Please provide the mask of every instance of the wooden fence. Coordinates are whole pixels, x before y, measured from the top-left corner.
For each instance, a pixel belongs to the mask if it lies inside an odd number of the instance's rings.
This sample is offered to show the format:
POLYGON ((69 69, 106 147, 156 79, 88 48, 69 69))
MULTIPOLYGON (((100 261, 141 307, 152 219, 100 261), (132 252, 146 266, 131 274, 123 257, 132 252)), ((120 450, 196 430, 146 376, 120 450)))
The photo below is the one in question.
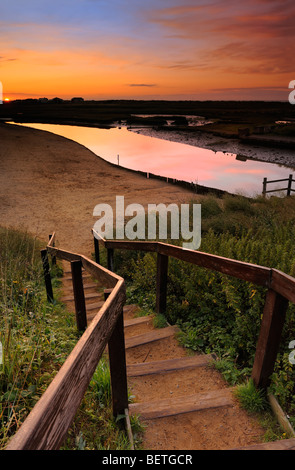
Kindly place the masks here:
POLYGON ((79 330, 86 330, 58 373, 20 428, 8 444, 5 450, 52 450, 60 448, 86 391, 100 359, 107 345, 109 350, 111 378, 113 410, 114 415, 125 415, 128 423, 128 399, 123 320, 123 306, 125 302, 125 284, 123 279, 84 256, 53 247, 55 235, 53 234, 45 251, 42 255, 48 300, 52 301, 53 295, 48 268, 48 255, 71 262, 76 310, 77 325, 79 330), (96 315, 90 325, 86 328, 87 323, 85 309, 85 305, 82 280, 82 267, 95 278, 103 282, 105 286, 111 289, 110 293, 105 296, 107 299, 96 315))
POLYGON ((264 197, 265 197, 267 193, 269 193, 281 191, 287 191, 287 196, 291 196, 291 192, 295 192, 294 188, 293 190, 292 187, 292 182, 295 182, 291 173, 288 178, 276 180, 267 180, 267 178, 264 178, 263 181, 263 189, 262 193, 264 197), (282 182, 288 181, 288 184, 286 188, 282 188, 270 190, 267 190, 267 184, 282 182))

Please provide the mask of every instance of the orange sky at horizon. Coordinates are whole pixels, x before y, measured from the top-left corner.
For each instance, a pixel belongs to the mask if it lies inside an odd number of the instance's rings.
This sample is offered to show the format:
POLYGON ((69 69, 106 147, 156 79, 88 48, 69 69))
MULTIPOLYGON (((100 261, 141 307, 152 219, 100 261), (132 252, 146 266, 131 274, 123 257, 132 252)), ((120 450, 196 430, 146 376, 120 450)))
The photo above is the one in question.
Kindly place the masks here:
POLYGON ((61 5, 56 0, 52 0, 51 5, 41 5, 35 0, 28 0, 25 5, 19 0, 11 0, 8 5, 3 7, 1 26, 0 80, 3 86, 4 98, 15 99, 47 97, 52 98, 56 96, 66 99, 79 95, 86 99, 245 99, 288 100, 288 83, 295 78, 292 67, 293 62, 292 41, 295 34, 294 27, 295 6, 292 0, 286 0, 283 11, 279 0, 253 0, 242 2, 216 0, 208 1, 192 0, 186 4, 178 0, 152 0, 148 3, 141 1, 130 0, 127 5, 124 0, 95 1, 85 0, 67 0, 61 5))

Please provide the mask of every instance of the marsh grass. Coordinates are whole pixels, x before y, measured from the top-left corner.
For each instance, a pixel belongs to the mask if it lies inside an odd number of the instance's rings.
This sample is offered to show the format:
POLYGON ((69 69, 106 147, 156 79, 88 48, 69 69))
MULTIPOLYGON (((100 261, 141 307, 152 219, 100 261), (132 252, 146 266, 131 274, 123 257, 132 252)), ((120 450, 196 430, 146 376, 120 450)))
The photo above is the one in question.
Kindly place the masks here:
MULTIPOLYGON (((127 436, 121 425, 122 415, 115 419, 112 412, 111 380, 108 356, 104 354, 98 365, 72 425, 68 433, 68 437, 64 444, 63 449, 67 450, 75 448, 82 450, 129 450, 131 445, 127 436)), ((137 415, 131 415, 130 420, 135 447, 140 450, 144 427, 137 415)), ((130 390, 128 390, 128 397, 130 403, 133 399, 130 390)))
POLYGON ((0 228, 0 339, 2 346, 2 360, 0 366, 0 448, 4 447, 11 436, 15 433, 47 387, 77 341, 77 336, 73 319, 65 310, 59 300, 50 305, 46 300, 40 255, 41 243, 27 233, 14 229, 0 228))
MULTIPOLYGON (((2 359, 0 365, 0 449, 4 449, 10 439, 20 427, 29 413, 45 391, 79 339, 74 315, 66 310, 65 306, 59 301, 62 271, 61 265, 51 266, 51 273, 55 299, 54 303, 48 303, 45 290, 40 250, 44 245, 27 233, 17 230, 0 227, 0 340, 2 347, 2 359)), ((108 364, 104 359, 99 365, 71 428, 64 448, 69 450, 86 448, 97 449, 127 449, 130 445, 126 436, 113 418, 110 395, 110 377, 108 364)), ((140 429, 134 418, 134 430, 140 429)))

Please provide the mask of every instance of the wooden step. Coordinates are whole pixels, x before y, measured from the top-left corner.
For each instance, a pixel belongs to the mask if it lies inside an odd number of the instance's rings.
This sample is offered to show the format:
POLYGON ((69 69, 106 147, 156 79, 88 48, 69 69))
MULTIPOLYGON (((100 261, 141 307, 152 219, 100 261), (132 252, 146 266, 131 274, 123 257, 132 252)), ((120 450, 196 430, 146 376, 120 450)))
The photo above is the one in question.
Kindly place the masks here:
POLYGON ((177 327, 173 326, 169 326, 171 327, 168 327, 156 330, 139 335, 138 335, 128 338, 125 339, 125 348, 127 349, 132 348, 163 339, 172 336, 174 336, 177 331, 179 331, 177 327))
MULTIPOLYGON (((65 275, 71 275, 72 272, 71 269, 66 268, 66 270, 65 268, 63 272, 64 274, 65 275)), ((82 269, 82 274, 88 274, 86 270, 83 268, 82 269)))
POLYGON ((191 356, 174 359, 133 364, 127 365, 127 375, 131 377, 143 376, 147 375, 158 374, 162 374, 166 372, 171 372, 179 370, 189 369, 197 367, 202 367, 206 366, 212 362, 216 358, 212 355, 197 355, 195 356, 191 356))
POLYGON ((102 301, 101 299, 100 301, 86 305, 86 309, 87 313, 93 311, 93 310, 97 310, 101 308, 104 303, 103 299, 102 301))
MULTIPOLYGON (((62 279, 65 281, 72 281, 72 276, 70 275, 66 275, 65 277, 64 275, 62 279)), ((91 275, 89 274, 84 274, 83 272, 82 276, 84 281, 86 279, 90 279, 91 277, 91 275)))
MULTIPOLYGON (((99 287, 98 284, 94 283, 89 283, 87 284, 83 284, 84 291, 88 291, 92 289, 96 289, 97 294, 98 292, 97 288, 99 287)), ((73 292, 73 288, 71 283, 70 285, 66 286, 64 286, 64 290, 67 294, 67 292, 71 293, 73 292)))
POLYGON ((228 406, 233 406, 234 404, 231 389, 223 389, 220 390, 197 394, 192 396, 185 396, 174 398, 163 399, 156 402, 134 403, 129 405, 129 409, 132 414, 137 414, 146 420, 171 416, 181 414, 228 406))
POLYGON ((258 444, 250 445, 251 446, 242 447, 231 449, 229 450, 265 450, 295 450, 295 438, 290 438, 292 439, 285 439, 258 444))
POLYGON ((94 282, 92 283, 87 283, 83 284, 84 291, 85 290, 94 288, 98 288, 100 286, 96 283, 94 282))
MULTIPOLYGON (((98 292, 95 292, 93 293, 84 294, 86 300, 89 299, 101 298, 98 292)), ((72 295, 68 295, 61 298, 62 303, 63 302, 65 302, 70 301, 68 302, 74 301, 74 296, 72 295)))
POLYGON ((126 328, 150 322, 153 318, 153 315, 149 315, 147 316, 139 317, 131 319, 128 319, 124 321, 124 327, 126 328))

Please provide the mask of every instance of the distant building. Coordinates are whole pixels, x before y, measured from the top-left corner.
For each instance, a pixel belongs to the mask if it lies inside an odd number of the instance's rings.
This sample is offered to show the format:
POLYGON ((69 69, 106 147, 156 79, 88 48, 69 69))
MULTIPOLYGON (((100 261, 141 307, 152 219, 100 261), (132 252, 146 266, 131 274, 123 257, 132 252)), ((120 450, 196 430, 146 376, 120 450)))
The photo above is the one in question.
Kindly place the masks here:
POLYGON ((73 97, 71 100, 71 102, 76 103, 84 102, 84 99, 81 97, 73 97))
POLYGON ((62 103, 63 101, 63 99, 56 97, 52 99, 51 102, 56 103, 62 103))

